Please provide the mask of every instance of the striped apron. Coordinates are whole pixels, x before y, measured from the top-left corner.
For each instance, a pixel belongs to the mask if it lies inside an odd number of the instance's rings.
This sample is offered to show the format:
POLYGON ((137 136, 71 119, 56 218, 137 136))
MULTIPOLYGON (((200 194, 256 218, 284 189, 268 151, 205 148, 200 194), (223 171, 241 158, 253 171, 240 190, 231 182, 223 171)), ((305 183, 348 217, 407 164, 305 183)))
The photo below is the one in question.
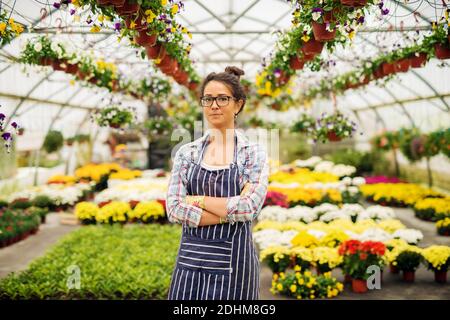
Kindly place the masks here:
MULTIPOLYGON (((252 221, 228 223, 193 228, 183 224, 183 230, 175 268, 172 274, 168 297, 169 300, 254 300, 259 299, 259 283, 260 265, 252 237, 252 221)), ((237 164, 237 139, 235 135, 234 161, 229 168, 209 170, 200 165, 209 139, 204 140, 198 161, 191 164, 188 174, 187 195, 201 195, 217 197, 230 197, 240 195, 239 174, 237 164)))

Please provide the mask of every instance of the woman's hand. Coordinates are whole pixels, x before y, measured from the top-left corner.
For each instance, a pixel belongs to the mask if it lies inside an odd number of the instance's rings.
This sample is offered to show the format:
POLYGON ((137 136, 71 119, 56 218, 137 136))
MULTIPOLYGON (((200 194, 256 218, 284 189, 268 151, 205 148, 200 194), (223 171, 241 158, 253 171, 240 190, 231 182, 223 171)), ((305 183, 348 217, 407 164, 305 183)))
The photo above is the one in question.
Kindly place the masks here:
POLYGON ((195 206, 199 208, 205 209, 205 196, 190 196, 190 195, 185 197, 185 203, 191 205, 195 206))

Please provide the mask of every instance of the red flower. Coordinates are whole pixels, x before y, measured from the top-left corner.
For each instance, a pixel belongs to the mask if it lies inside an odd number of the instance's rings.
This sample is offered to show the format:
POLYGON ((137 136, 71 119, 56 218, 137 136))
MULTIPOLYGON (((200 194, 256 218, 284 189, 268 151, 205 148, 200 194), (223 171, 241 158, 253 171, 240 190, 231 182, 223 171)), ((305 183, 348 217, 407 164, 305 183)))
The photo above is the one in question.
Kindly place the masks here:
POLYGON ((366 260, 368 256, 366 253, 360 253, 360 256, 359 256, 361 260, 366 260))

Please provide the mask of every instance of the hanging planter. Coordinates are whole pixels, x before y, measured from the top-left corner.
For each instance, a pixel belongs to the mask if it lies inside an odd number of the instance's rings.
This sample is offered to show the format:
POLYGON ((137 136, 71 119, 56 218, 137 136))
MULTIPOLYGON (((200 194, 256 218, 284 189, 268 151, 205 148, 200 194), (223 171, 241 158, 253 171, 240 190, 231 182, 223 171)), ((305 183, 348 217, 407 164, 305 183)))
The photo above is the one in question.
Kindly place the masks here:
POLYGON ((321 42, 325 42, 330 41, 334 39, 336 35, 336 30, 330 31, 327 30, 327 24, 325 23, 322 24, 317 22, 313 21, 312 26, 314 37, 317 41, 321 42))
POLYGON ((303 68, 305 63, 305 62, 300 59, 296 54, 295 56, 291 57, 290 61, 290 65, 291 69, 295 70, 299 70, 303 68))
POLYGON ((139 31, 148 29, 147 28, 147 24, 145 19, 139 11, 138 16, 134 18, 130 16, 127 16, 125 20, 125 24, 128 29, 129 29, 133 29, 139 31), (131 28, 131 24, 132 21, 136 24, 131 28))
POLYGON ((404 58, 399 60, 398 60, 393 63, 394 67, 394 71, 397 72, 406 72, 409 70, 410 66, 410 61, 408 58, 404 58))
POLYGON ((301 48, 302 52, 306 55, 310 55, 308 56, 320 54, 322 51, 325 43, 317 41, 313 38, 311 38, 308 42, 304 42, 301 48))
POLYGON ((47 57, 44 57, 39 60, 39 64, 43 66, 48 66, 52 65, 53 62, 52 59, 51 59, 47 57))
POLYGON ((53 69, 57 71, 64 71, 67 69, 64 67, 65 61, 59 59, 55 59, 54 61, 53 59, 52 65, 53 69))
POLYGON ((380 66, 374 70, 373 73, 375 79, 380 79, 380 78, 384 77, 384 74, 382 66, 380 66))
POLYGON ((412 68, 419 68, 423 67, 426 63, 427 58, 427 54, 425 53, 421 53, 417 54, 417 53, 410 58, 412 68))
POLYGON ((139 45, 145 47, 150 47, 155 45, 156 44, 157 36, 156 34, 150 34, 150 36, 147 32, 147 30, 143 30, 139 31, 137 36, 134 37, 135 42, 139 45))
POLYGON ((435 54, 437 58, 442 60, 446 59, 450 59, 450 48, 444 45, 440 44, 435 44, 434 49, 435 47, 435 54))
POLYGON ((327 133, 328 140, 333 142, 337 142, 342 140, 343 139, 338 136, 337 136, 336 132, 332 131, 331 131, 327 133))
POLYGON ((133 0, 128 0, 121 6, 115 6, 115 10, 119 15, 124 16, 128 16, 137 13, 140 7, 138 3, 133 0))
POLYGON ((188 86, 189 90, 194 91, 196 91, 198 87, 198 82, 190 81, 188 86))
POLYGON ((384 62, 382 65, 383 72, 385 76, 395 73, 394 65, 392 63, 384 62))
POLYGON ((166 52, 164 47, 161 46, 161 44, 155 44, 154 46, 150 46, 146 47, 146 51, 147 55, 150 59, 162 59, 165 55, 166 52))
POLYGON ((110 5, 111 4, 117 7, 120 7, 124 5, 126 0, 110 0, 108 1, 110 5))
POLYGON ((174 61, 169 55, 165 55, 164 58, 162 58, 158 65, 158 66, 161 70, 170 69, 172 68, 173 61, 174 61))
POLYGON ((74 74, 74 75, 78 72, 79 68, 78 69, 78 64, 71 64, 66 61, 65 63, 66 65, 66 69, 65 71, 70 74, 74 74))
POLYGON ((358 7, 365 6, 367 4, 367 0, 340 0, 340 1, 343 6, 358 7))

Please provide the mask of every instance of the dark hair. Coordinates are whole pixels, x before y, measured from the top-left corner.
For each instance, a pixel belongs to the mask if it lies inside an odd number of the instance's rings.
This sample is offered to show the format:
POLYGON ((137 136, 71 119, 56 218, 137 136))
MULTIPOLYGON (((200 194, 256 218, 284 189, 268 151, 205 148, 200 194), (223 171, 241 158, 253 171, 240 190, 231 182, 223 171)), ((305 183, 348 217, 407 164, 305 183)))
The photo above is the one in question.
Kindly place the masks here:
POLYGON ((213 72, 209 74, 204 80, 202 84, 200 92, 202 96, 203 96, 206 85, 211 81, 216 81, 221 82, 227 86, 231 90, 233 97, 239 100, 243 100, 243 104, 238 113, 242 111, 246 101, 246 96, 244 88, 240 82, 240 76, 244 75, 244 71, 238 67, 232 66, 227 66, 224 72, 217 73, 213 72))

